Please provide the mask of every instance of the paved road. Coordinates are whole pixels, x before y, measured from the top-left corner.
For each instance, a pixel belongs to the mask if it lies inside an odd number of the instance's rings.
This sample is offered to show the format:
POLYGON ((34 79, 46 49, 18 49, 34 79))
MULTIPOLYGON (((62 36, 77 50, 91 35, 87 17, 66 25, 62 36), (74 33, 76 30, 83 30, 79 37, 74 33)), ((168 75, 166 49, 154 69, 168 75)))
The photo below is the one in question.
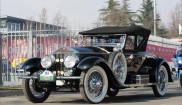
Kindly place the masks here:
MULTIPOLYGON (((110 97, 112 98, 106 97, 105 100, 101 103, 98 105, 106 104, 111 105, 109 104, 118 105, 182 105, 182 89, 179 84, 179 82, 175 82, 175 83, 169 85, 168 94, 164 97, 156 97, 154 96, 152 91, 151 88, 133 88, 122 90, 119 93, 116 97, 110 97)), ((83 100, 80 94, 70 94, 72 93, 66 94, 61 94, 53 93, 44 103, 38 104, 36 105, 75 105, 86 104, 83 100)), ((11 96, 9 97, 0 97, 0 105, 34 105, 34 104, 30 102, 23 96, 11 96)))

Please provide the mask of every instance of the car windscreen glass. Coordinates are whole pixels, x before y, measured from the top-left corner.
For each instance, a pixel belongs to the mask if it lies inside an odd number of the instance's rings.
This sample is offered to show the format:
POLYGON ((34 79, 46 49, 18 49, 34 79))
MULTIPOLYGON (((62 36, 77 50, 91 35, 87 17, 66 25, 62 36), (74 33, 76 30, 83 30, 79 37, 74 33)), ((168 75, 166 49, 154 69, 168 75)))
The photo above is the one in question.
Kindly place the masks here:
POLYGON ((83 39, 83 45, 86 46, 90 45, 99 46, 112 46, 114 47, 119 44, 122 48, 123 47, 125 42, 126 36, 127 35, 96 35, 94 36, 84 36, 83 39))
POLYGON ((178 50, 177 53, 177 57, 182 57, 182 50, 178 50))

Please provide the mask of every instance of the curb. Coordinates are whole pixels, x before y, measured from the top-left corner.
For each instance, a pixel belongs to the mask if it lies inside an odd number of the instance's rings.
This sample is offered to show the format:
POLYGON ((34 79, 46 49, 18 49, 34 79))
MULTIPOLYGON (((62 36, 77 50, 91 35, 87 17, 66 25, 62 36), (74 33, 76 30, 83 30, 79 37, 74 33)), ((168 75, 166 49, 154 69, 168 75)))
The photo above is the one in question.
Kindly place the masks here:
POLYGON ((14 96, 18 96, 23 95, 23 90, 21 89, 0 89, 0 97, 14 96))

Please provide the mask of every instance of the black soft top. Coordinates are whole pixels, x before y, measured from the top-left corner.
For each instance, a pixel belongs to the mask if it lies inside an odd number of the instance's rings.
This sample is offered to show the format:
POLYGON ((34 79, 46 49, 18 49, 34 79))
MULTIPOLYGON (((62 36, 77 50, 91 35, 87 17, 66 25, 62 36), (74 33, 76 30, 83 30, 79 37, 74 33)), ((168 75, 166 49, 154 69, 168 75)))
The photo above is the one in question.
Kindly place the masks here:
POLYGON ((124 34, 135 35, 140 35, 138 34, 143 35, 149 36, 151 32, 151 31, 142 27, 138 26, 130 26, 120 27, 112 26, 108 26, 106 27, 101 27, 85 31, 81 32, 79 32, 79 34, 86 35, 91 35, 106 34, 124 34))

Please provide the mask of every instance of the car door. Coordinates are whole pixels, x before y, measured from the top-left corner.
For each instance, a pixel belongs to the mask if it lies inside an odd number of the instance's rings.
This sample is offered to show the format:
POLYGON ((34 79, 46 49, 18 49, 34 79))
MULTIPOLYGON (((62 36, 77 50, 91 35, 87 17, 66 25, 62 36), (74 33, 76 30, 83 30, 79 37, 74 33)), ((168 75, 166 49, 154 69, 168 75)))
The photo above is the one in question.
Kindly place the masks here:
POLYGON ((144 40, 144 37, 140 35, 128 35, 126 41, 124 49, 124 53, 126 58, 128 70, 128 72, 136 72, 136 74, 143 63, 146 58, 146 52, 144 51, 139 51, 139 49, 144 40))

